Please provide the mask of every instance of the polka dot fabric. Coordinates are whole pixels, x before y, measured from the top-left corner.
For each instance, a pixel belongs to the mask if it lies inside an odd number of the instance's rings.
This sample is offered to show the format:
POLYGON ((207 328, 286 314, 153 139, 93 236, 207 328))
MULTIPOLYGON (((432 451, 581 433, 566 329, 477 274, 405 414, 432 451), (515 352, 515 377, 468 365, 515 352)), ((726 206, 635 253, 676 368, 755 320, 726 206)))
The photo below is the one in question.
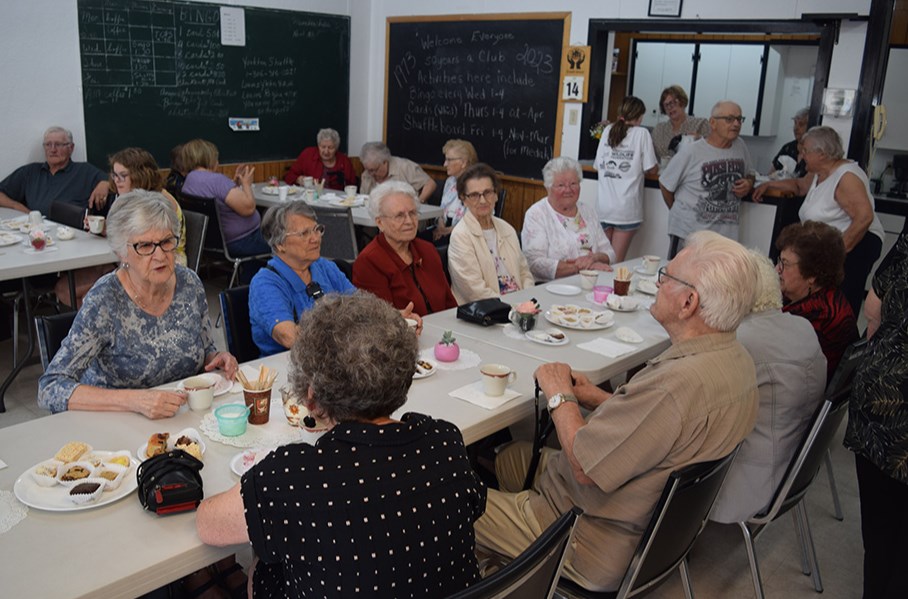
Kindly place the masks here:
POLYGON ((377 425, 358 423, 340 424, 319 439, 315 446, 302 444, 282 446, 243 476, 241 486, 249 535, 260 561, 254 575, 254 597, 444 597, 479 580, 472 523, 485 511, 486 489, 469 466, 460 432, 452 424, 409 412, 400 424, 377 425))

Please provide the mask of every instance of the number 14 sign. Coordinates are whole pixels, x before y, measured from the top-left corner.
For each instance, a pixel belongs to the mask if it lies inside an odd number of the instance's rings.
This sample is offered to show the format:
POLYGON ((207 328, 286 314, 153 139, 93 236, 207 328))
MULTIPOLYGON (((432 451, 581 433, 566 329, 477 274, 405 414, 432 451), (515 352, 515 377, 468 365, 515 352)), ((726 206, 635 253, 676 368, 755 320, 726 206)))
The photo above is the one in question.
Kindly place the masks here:
POLYGON ((568 46, 563 48, 561 95, 562 101, 583 102, 587 101, 589 69, 590 46, 568 46))

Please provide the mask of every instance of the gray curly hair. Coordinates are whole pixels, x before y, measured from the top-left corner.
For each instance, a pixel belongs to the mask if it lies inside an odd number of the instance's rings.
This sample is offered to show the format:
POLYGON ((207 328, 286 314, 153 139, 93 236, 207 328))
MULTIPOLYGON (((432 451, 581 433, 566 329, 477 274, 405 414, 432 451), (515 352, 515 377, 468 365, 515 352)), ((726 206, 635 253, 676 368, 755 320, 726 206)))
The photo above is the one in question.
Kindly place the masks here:
POLYGON ((111 248, 121 260, 126 257, 128 240, 154 229, 165 229, 171 231, 174 237, 180 238, 180 223, 171 202, 159 192, 136 189, 119 197, 113 204, 107 216, 107 239, 111 248))
POLYGON ((403 181, 389 180, 377 186, 370 192, 369 199, 367 204, 369 212, 373 219, 382 215, 382 207, 385 200, 392 195, 401 194, 408 196, 414 201, 414 208, 418 209, 420 204, 417 193, 411 185, 403 181))
POLYGON ((328 294, 316 303, 314 307, 304 313, 300 321, 297 339, 292 348, 289 377, 294 393, 305 398, 311 388, 315 402, 327 417, 337 422, 372 419, 389 416, 406 402, 418 354, 418 340, 396 309, 370 293, 359 291, 353 294, 328 294))
POLYGON ((274 206, 268 209, 262 218, 261 229, 264 239, 274 252, 279 245, 283 244, 286 238, 288 216, 293 215, 303 216, 318 223, 318 219, 314 210, 302 200, 297 200, 274 206))
POLYGON ((331 141, 334 145, 337 149, 340 145, 340 137, 339 133, 335 130, 331 128, 325 128, 320 130, 317 134, 317 143, 320 143, 324 141, 331 141))
POLYGON ((560 156, 552 159, 546 163, 542 170, 544 186, 549 192, 553 184, 555 175, 568 171, 576 173, 578 180, 582 182, 583 176, 581 165, 576 159, 564 156, 560 156))

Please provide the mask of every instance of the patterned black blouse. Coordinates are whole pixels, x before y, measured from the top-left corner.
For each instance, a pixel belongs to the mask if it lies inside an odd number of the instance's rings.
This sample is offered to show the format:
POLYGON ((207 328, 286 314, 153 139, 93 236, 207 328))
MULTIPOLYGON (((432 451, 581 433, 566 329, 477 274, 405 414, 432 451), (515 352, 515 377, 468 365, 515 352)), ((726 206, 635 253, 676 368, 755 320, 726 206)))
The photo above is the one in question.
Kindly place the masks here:
POLYGON ((340 424, 320 438, 315 446, 303 444, 282 446, 242 477, 241 486, 247 525, 254 551, 260 559, 254 574, 253 597, 444 597, 479 580, 473 524, 485 510, 486 489, 470 467, 459 430, 452 424, 409 412, 400 424, 378 425, 357 423, 340 424))
POLYGON ((857 371, 849 408, 849 418, 845 439, 845 446, 870 461, 892 478, 908 484, 908 232, 903 231, 892 249, 881 263, 873 278, 873 290, 882 301, 881 324, 868 344, 868 355, 857 371))
POLYGON ((792 302, 783 306, 783 311, 806 318, 813 326, 823 353, 827 360, 827 382, 831 378, 848 346, 859 338, 855 316, 844 294, 837 288, 830 287, 819 290, 798 301, 792 302))

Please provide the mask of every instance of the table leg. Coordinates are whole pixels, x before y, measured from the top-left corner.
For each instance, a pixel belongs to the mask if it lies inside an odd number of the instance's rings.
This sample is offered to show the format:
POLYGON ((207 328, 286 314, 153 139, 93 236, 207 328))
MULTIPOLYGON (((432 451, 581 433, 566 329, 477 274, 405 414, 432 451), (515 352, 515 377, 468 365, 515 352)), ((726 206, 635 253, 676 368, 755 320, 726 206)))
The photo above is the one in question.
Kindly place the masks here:
POLYGON ((12 370, 0 386, 0 413, 6 412, 4 399, 6 391, 18 375, 34 351, 35 337, 33 333, 31 304, 29 294, 29 288, 27 278, 23 277, 22 280, 28 342, 27 349, 18 362, 14 364, 12 370))
POLYGON ((76 289, 75 282, 75 278, 74 271, 70 269, 67 274, 70 296, 70 305, 73 311, 78 310, 77 304, 76 289))

